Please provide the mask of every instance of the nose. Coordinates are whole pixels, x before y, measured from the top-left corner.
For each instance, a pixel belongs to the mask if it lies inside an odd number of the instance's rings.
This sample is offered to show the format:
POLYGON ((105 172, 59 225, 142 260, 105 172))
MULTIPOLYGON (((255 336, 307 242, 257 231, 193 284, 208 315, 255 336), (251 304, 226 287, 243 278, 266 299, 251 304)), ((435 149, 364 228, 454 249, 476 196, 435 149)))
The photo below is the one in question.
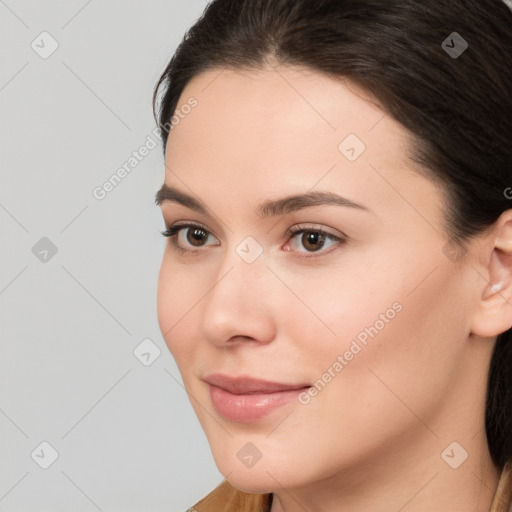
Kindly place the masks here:
POLYGON ((275 307, 272 303, 272 274, 265 266, 263 256, 251 263, 246 263, 235 253, 233 257, 227 258, 219 268, 212 280, 211 287, 202 302, 202 313, 200 319, 203 338, 211 343, 221 347, 237 345, 241 342, 246 343, 260 343, 265 344, 271 342, 276 336, 275 307))

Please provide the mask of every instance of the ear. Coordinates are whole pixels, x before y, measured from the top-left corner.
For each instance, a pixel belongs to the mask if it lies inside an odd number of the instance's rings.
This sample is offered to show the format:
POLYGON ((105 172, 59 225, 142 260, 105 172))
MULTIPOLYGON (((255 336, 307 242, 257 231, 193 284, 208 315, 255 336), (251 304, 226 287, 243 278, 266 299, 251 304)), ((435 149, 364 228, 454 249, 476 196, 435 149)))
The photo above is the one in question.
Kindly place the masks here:
POLYGON ((482 265, 478 271, 481 277, 482 287, 479 291, 480 298, 477 304, 471 327, 471 332, 484 337, 492 337, 498 335, 512 327, 512 210, 506 210, 496 222, 495 226, 482 245, 482 265))

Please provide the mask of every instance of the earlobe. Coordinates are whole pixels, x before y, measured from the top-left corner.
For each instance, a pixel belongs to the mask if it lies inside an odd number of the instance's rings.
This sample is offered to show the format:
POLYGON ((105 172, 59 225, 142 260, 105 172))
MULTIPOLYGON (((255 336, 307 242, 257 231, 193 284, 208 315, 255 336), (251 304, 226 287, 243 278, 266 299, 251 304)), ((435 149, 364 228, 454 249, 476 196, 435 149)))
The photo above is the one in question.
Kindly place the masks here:
POLYGON ((508 210, 500 218, 493 233, 495 237, 491 254, 487 258, 487 264, 482 275, 486 275, 488 279, 483 288, 479 302, 473 319, 472 332, 480 336, 489 337, 498 335, 512 327, 512 210, 508 210))

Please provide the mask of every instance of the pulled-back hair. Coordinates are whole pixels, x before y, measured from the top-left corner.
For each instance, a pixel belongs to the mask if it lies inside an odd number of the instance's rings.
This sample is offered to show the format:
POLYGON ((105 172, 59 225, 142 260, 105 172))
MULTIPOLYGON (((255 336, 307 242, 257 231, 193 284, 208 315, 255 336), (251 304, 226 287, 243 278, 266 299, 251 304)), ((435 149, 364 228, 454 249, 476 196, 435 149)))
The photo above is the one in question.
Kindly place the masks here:
MULTIPOLYGON (((153 98, 153 110, 160 129, 164 153, 173 115, 182 92, 191 79, 204 71, 215 69, 265 69, 277 64, 306 67, 334 78, 345 78, 366 90, 387 113, 409 130, 412 135, 411 159, 420 164, 419 171, 442 184, 445 195, 445 230, 459 255, 463 255, 469 239, 487 231, 504 211, 512 207, 512 12, 502 0, 452 0, 448 2, 407 0, 215 0, 208 4, 203 14, 186 33, 155 87, 153 98), (469 46, 459 56, 448 50, 461 42, 460 36, 469 46)), ((512 497, 512 328, 498 335, 489 369, 485 417, 486 435, 491 458, 503 473, 491 511, 507 511, 512 497)), ((227 510, 267 510, 272 496, 245 494, 224 482, 195 506, 196 510, 220 511, 227 510)))

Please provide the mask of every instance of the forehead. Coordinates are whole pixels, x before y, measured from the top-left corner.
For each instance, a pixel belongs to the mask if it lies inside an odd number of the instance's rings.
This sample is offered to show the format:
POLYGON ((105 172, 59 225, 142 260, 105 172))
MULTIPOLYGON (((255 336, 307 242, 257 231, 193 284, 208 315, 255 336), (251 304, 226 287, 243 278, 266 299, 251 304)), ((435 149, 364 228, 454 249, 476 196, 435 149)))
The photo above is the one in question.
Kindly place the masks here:
POLYGON ((313 166, 337 160, 342 156, 339 145, 350 134, 356 135, 369 150, 378 151, 383 146, 403 150, 394 152, 394 160, 405 155, 408 132, 398 123, 384 113, 365 91, 343 78, 334 79, 310 69, 277 65, 274 69, 253 70, 212 69, 198 75, 187 84, 178 101, 174 118, 179 121, 170 131, 166 151, 167 156, 177 164, 176 158, 198 159, 203 155, 215 157, 215 164, 228 165, 236 160, 258 160, 260 165, 274 165, 280 160, 310 162, 313 166), (187 105, 193 99, 197 105, 191 110, 187 105), (224 149, 213 154, 214 149, 224 149), (378 125, 379 130, 371 134, 378 125), (221 162, 223 154, 226 161, 221 162))
MULTIPOLYGON (((249 130, 253 134, 261 136, 266 133, 274 140, 277 136, 282 144, 290 131, 294 136, 308 134, 313 140, 315 133, 320 139, 324 134, 331 135, 347 129, 363 134, 383 118, 384 114, 367 92, 342 77, 335 79, 307 68, 286 66, 277 66, 273 69, 253 70, 211 69, 196 76, 187 84, 178 101, 176 111, 179 115, 180 129, 173 129, 171 135, 179 136, 177 132, 190 135, 187 125, 199 136, 204 137, 209 133, 201 133, 202 128, 212 129, 219 135, 229 133, 234 136, 238 132, 249 130), (183 115, 180 111, 192 97, 197 101, 197 105, 191 113, 183 115), (185 122, 187 117, 194 118, 195 126, 185 122)), ((399 124, 389 120, 397 130, 405 132, 399 124)), ((169 144, 177 137, 169 137, 169 144)))
POLYGON ((280 66, 269 70, 248 70, 212 69, 198 75, 185 87, 179 99, 175 113, 179 121, 170 131, 166 149, 166 183, 190 189, 207 203, 221 197, 232 202, 234 212, 238 201, 257 203, 272 196, 308 191, 317 187, 334 191, 360 202, 367 199, 367 204, 397 202, 397 198, 404 194, 412 204, 433 200, 432 185, 413 170, 414 166, 408 155, 411 137, 406 129, 382 110, 367 92, 345 79, 335 79, 308 69, 280 66), (193 109, 182 108, 193 98, 197 103, 193 109), (423 195, 421 199, 414 197, 418 190, 423 195))

